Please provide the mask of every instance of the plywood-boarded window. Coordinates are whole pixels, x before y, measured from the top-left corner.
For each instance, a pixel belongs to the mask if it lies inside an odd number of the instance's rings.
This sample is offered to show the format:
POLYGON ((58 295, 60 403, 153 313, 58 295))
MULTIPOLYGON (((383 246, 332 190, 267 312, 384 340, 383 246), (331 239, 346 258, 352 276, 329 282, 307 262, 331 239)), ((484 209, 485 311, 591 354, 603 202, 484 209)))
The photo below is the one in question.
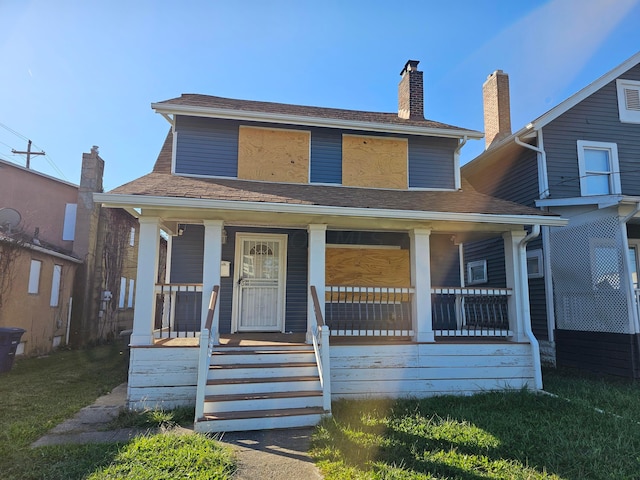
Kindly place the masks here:
POLYGON ((348 135, 343 135, 342 162, 342 185, 365 187, 403 189, 408 189, 408 143, 406 139, 348 135))
POLYGON ((259 128, 240 126, 239 131, 238 156, 238 178, 243 179, 279 182, 302 183, 309 183, 310 132, 280 129, 259 128))
POLYGON ((407 287, 411 287, 410 274, 410 265, 409 250, 382 248, 343 248, 326 248, 325 272, 326 284, 336 286, 407 287))

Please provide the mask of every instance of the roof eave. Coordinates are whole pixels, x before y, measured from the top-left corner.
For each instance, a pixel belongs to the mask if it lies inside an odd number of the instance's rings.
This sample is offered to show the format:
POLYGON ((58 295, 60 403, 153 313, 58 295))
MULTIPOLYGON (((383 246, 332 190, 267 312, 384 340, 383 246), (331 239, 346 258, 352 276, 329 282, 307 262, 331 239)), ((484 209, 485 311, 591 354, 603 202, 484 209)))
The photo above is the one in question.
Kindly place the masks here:
POLYGON ((640 51, 613 69, 603 75, 541 116, 532 121, 529 125, 534 129, 539 129, 545 126, 576 105, 639 63, 640 63, 640 51))
POLYGON ((564 226, 568 223, 565 218, 545 215, 508 215, 472 213, 443 212, 389 209, 308 205, 262 202, 238 201, 177 197, 165 197, 142 195, 94 193, 94 200, 106 207, 130 208, 155 207, 162 207, 230 210, 241 211, 245 210, 254 211, 258 209, 266 212, 297 214, 325 215, 391 219, 423 221, 449 221, 522 225, 564 226))
POLYGON ((162 103, 152 103, 152 108, 158 113, 164 116, 171 115, 183 115, 274 123, 339 128, 380 132, 455 138, 481 139, 484 135, 480 132, 472 130, 425 127, 412 125, 401 125, 390 123, 369 122, 306 116, 230 109, 180 105, 170 105, 162 103))

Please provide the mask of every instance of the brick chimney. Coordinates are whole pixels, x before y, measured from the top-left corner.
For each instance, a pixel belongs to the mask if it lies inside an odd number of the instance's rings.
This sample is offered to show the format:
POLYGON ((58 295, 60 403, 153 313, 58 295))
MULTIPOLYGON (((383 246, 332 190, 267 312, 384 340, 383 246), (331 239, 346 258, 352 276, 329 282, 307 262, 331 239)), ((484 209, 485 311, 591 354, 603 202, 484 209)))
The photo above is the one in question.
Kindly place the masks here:
POLYGON ((416 69, 420 61, 412 60, 408 60, 400 74, 402 77, 398 87, 398 117, 405 119, 415 119, 424 120, 424 115, 423 78, 423 72, 416 69))
POLYGON ((489 75, 483 86, 484 123, 485 135, 485 149, 489 149, 491 145, 511 135, 510 103, 509 82, 509 76, 501 70, 498 70, 489 75))

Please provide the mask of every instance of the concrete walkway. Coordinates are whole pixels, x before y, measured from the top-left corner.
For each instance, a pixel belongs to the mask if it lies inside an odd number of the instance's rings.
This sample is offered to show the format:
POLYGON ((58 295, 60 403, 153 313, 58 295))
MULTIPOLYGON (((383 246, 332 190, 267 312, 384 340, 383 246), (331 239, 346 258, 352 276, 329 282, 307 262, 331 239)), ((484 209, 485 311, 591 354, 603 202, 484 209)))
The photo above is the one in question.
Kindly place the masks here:
MULTIPOLYGON (((216 438, 222 443, 228 445, 234 450, 238 463, 238 470, 233 478, 239 480, 278 480, 301 479, 308 480, 323 479, 307 453, 311 441, 312 428, 299 429, 271 430, 216 434, 216 438)), ((135 436, 144 435, 157 432, 132 428, 113 430, 106 430, 108 425, 124 408, 126 401, 127 384, 124 383, 115 388, 108 394, 97 399, 95 403, 82 409, 72 418, 58 425, 34 443, 32 447, 51 445, 69 444, 128 442, 135 436)), ((191 433, 191 429, 177 428, 186 433, 191 433)))

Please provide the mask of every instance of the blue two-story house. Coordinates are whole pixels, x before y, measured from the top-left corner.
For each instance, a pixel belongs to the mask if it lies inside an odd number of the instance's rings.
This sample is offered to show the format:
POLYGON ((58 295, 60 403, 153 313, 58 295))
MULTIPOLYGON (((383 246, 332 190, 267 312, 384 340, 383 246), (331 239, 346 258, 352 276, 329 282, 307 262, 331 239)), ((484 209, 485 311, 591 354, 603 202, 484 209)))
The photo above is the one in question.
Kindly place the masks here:
MULTIPOLYGON (((638 303, 640 256, 640 52, 512 135, 509 114, 508 76, 499 70, 490 76, 484 86, 486 151, 462 168, 463 175, 478 191, 562 215, 570 221, 567 227, 543 227, 541 237, 529 245, 527 256, 533 330, 541 345, 543 357, 558 365, 635 378, 640 378, 640 332, 638 303)), ((496 251, 481 243, 468 246, 466 260, 478 262, 488 257, 494 268, 489 268, 488 280, 478 286, 492 286, 492 277, 500 279, 502 267, 496 251)))
POLYGON ((478 193, 460 178, 459 152, 468 140, 482 138, 482 133, 424 119, 423 80, 416 61, 410 61, 402 68, 397 113, 381 113, 259 102, 190 94, 151 105, 170 122, 170 130, 152 172, 95 199, 107 207, 128 208, 140 221, 140 249, 128 393, 129 406, 195 404, 197 430, 219 431, 312 425, 331 410, 331 400, 343 397, 389 397, 463 394, 508 387, 542 388, 538 347, 529 325, 525 247, 542 225, 562 225, 564 221, 557 216, 478 193), (507 266, 503 284, 494 288, 466 288, 460 253, 464 242, 495 237, 502 244, 507 266), (169 238, 164 278, 158 278, 158 242, 161 234, 169 238))

